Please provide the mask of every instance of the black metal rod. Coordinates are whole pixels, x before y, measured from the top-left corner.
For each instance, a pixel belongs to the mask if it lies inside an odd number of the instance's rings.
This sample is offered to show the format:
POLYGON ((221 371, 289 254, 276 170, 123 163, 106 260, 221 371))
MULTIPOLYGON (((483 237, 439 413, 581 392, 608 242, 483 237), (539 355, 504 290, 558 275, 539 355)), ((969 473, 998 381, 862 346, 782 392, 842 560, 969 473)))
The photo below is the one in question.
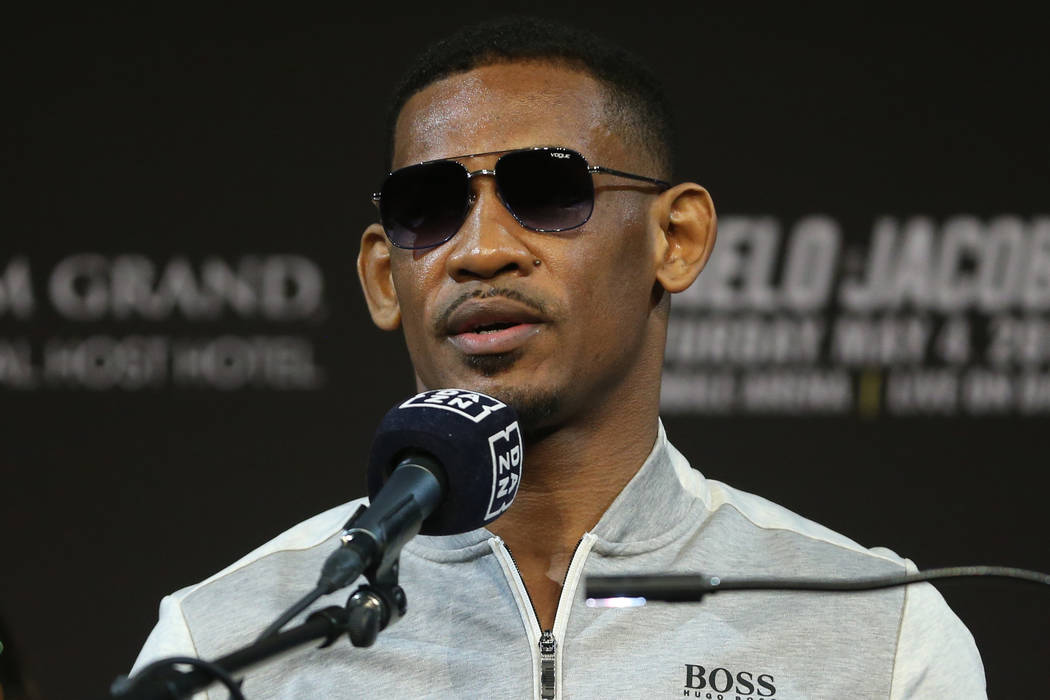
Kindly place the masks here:
MULTIPOLYGON (((216 660, 212 663, 232 674, 286 651, 318 639, 324 639, 329 642, 342 635, 347 629, 349 615, 345 608, 333 606, 313 614, 303 624, 260 640, 216 660)), ((217 681, 215 675, 207 670, 196 669, 188 672, 165 672, 154 678, 147 678, 142 671, 133 678, 129 688, 115 697, 130 700, 174 700, 187 697, 217 681), (141 675, 139 682, 134 682, 141 675)))
POLYGON ((963 566, 928 570, 905 575, 895 575, 855 579, 775 578, 725 578, 709 575, 593 576, 586 578, 586 596, 591 599, 632 598, 669 602, 697 602, 705 595, 722 591, 757 590, 852 592, 874 590, 927 581, 977 577, 1004 578, 1050 586, 1050 574, 1011 567, 987 566, 963 566))

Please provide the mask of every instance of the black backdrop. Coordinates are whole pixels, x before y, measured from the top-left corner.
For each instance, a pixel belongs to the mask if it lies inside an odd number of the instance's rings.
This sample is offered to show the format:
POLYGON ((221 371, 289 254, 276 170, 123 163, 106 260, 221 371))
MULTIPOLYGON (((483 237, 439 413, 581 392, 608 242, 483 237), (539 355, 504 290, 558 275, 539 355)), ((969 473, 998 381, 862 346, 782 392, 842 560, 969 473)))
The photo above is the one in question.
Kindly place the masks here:
MULTIPOLYGON (((257 11, 189 16, 100 10, 83 17, 44 14, 11 18, 6 34, 2 236, 0 240, 0 608, 26 670, 48 699, 94 696, 130 664, 154 622, 160 596, 211 574, 294 523, 363 492, 362 465, 375 424, 390 404, 414 390, 401 340, 370 327, 353 266, 359 233, 374 216, 368 197, 385 167, 381 141, 384 101, 406 58, 422 44, 474 18, 506 12, 511 6, 403 4, 338 16, 259 17, 257 11), (224 263, 248 289, 245 305, 209 310, 156 281, 224 263), (155 273, 112 287, 132 256, 148 259, 155 273), (279 279, 276 287, 253 285, 253 259, 279 279), (304 302, 304 287, 324 286, 304 302)), ((1005 215, 1030 223, 1045 213, 1050 157, 1045 100, 1048 49, 1038 23, 1000 4, 978 18, 872 4, 805 12, 686 3, 637 7, 603 4, 570 11, 552 2, 539 12, 594 29, 644 56, 664 76, 680 121, 680 174, 708 186, 724 219, 771 216, 786 229, 810 214, 829 216, 863 250, 878 217, 926 217, 938 224, 965 213, 986 222, 1005 215)), ((733 405, 709 411, 687 401, 666 413, 668 434, 706 475, 760 493, 870 546, 885 545, 925 566, 996 562, 1050 571, 1044 512, 1046 402, 925 411, 894 409, 887 393, 894 361, 848 365, 853 384, 885 382, 874 403, 852 400, 834 410, 791 410, 733 405)), ((996 583, 941 586, 950 603, 972 630, 986 662, 991 697, 1035 697, 1046 687, 1050 598, 1045 591, 996 583)), ((1022 370, 1045 377, 1048 340, 1035 327, 1022 370)), ((966 308, 982 344, 998 317, 966 308)), ((941 324, 947 316, 917 302, 895 309, 941 324)), ((999 309, 1037 324, 1047 320, 1047 306, 999 309)), ((972 356, 957 363, 960 372, 984 362, 972 356)), ((908 367, 944 367, 924 357, 908 367)), ((835 369, 830 354, 813 365, 835 369)), ((816 312, 830 320, 831 303, 816 312)))

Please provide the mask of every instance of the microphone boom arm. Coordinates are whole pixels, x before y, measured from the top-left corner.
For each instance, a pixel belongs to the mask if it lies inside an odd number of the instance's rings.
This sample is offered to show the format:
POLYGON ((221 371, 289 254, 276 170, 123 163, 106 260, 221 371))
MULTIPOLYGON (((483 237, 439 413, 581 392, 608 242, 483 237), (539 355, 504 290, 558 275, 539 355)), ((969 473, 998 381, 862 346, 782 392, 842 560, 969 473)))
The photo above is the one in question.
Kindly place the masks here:
POLYGON ((705 595, 723 591, 760 590, 850 592, 875 590, 926 581, 978 577, 995 577, 1046 585, 1050 585, 1050 574, 1012 567, 992 566, 960 566, 921 571, 909 574, 838 580, 822 578, 725 578, 711 575, 695 574, 591 576, 586 578, 586 592, 587 604, 592 607, 621 607, 615 604, 609 605, 601 601, 634 601, 622 604, 630 606, 643 605, 647 601, 678 602, 699 602, 705 595))
MULTIPOLYGON (((121 676, 111 685, 111 697, 123 700, 172 700, 176 698, 187 698, 217 681, 225 684, 235 700, 243 699, 239 681, 233 680, 231 674, 318 639, 324 639, 318 648, 327 648, 346 633, 355 647, 370 647, 375 641, 379 632, 403 617, 407 610, 407 597, 398 583, 399 556, 400 546, 387 548, 383 556, 365 568, 364 574, 369 582, 359 586, 347 601, 345 607, 331 606, 313 613, 302 624, 281 633, 282 619, 289 620, 327 591, 320 585, 286 612, 251 644, 211 662, 179 657, 162 659, 144 668, 132 678, 121 676), (192 671, 179 671, 177 665, 195 665, 192 671)), ((367 512, 367 506, 361 506, 346 524, 343 539, 352 539, 353 533, 363 532, 350 527, 367 512)), ((336 552, 355 550, 342 547, 336 552)))

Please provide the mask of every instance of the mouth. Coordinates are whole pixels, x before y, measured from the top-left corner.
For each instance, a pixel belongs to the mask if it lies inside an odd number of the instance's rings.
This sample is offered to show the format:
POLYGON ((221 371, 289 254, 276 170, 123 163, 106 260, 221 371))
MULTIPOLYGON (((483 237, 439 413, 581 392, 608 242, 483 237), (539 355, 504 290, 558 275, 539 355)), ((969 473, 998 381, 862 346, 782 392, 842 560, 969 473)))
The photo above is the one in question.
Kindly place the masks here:
POLYGON ((463 353, 470 355, 506 353, 517 349, 541 331, 546 321, 537 312, 509 299, 497 298, 465 302, 448 319, 446 334, 452 344, 463 353))

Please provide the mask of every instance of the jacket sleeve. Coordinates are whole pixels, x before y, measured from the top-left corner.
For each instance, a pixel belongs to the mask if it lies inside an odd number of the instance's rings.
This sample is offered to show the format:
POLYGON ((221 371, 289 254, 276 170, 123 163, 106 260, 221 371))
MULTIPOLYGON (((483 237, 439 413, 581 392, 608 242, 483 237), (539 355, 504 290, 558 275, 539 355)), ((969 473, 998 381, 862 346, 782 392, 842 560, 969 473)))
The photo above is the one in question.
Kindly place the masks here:
MULTIPOLYGON (((160 659, 175 656, 199 656, 183 614, 179 598, 175 595, 170 595, 163 598, 160 605, 158 622, 150 634, 133 665, 130 675, 134 675, 147 665, 160 659)), ((209 695, 206 691, 194 695, 194 700, 208 700, 209 695)))
MULTIPOLYGON (((908 585, 899 634, 890 696, 890 700, 901 700, 915 698, 987 698, 983 664, 972 634, 948 606, 939 592, 930 583, 908 585)), ((914 567, 909 560, 909 572, 914 571, 914 567)))

